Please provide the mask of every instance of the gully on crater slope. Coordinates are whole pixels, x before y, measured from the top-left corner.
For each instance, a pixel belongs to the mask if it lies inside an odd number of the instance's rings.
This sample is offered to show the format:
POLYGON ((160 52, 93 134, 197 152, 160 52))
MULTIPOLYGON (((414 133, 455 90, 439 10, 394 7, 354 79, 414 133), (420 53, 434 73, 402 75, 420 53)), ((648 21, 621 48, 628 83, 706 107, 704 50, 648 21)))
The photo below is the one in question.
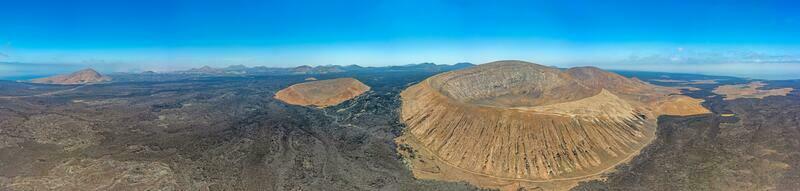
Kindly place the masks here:
POLYGON ((396 139, 401 146, 399 150, 410 162, 416 176, 424 178, 465 181, 484 187, 504 187, 521 182, 540 182, 579 179, 597 175, 628 159, 653 139, 655 120, 658 115, 687 115, 707 113, 698 100, 679 95, 677 90, 653 85, 592 67, 580 67, 563 70, 520 61, 499 61, 465 69, 439 74, 410 87, 402 92, 401 119, 408 127, 402 137, 396 139))

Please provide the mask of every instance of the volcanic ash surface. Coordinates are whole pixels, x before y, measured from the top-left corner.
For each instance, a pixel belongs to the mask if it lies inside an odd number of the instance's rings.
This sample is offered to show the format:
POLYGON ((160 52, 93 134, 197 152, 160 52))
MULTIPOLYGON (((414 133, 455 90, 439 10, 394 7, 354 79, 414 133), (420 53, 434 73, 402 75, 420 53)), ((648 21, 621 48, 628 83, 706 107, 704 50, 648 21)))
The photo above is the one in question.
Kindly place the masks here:
POLYGON ((688 115, 709 113, 700 105, 701 101, 677 94, 678 90, 653 85, 592 67, 582 67, 563 70, 520 61, 499 61, 465 69, 439 74, 410 87, 402 92, 401 119, 408 126, 403 136, 397 139, 399 150, 410 163, 416 177, 423 178, 469 182, 484 187, 505 188, 514 184, 569 180, 576 180, 594 177, 629 159, 653 139, 657 115, 688 115))
POLYGON ((276 93, 275 98, 294 105, 310 106, 325 107, 335 105, 358 96, 369 90, 370 87, 353 78, 339 78, 335 79, 314 81, 296 84, 281 90, 276 93))

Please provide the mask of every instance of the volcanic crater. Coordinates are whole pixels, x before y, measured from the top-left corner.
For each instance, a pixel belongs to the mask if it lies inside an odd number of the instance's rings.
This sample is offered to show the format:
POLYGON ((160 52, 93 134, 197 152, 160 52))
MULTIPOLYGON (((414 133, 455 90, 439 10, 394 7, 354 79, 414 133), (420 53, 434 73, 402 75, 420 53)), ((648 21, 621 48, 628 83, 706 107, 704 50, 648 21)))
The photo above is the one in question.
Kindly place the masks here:
POLYGON ((419 154, 410 158, 408 152, 399 150, 411 163, 415 176, 422 178, 467 181, 483 187, 498 187, 516 182, 529 182, 580 179, 598 175, 629 159, 654 138, 656 117, 660 115, 692 115, 710 112, 700 105, 701 101, 680 95, 678 90, 649 84, 634 78, 628 78, 593 67, 578 67, 564 70, 521 61, 499 61, 465 69, 443 73, 429 78, 402 91, 401 119, 407 126, 404 135, 397 139, 398 145, 410 147, 419 154))

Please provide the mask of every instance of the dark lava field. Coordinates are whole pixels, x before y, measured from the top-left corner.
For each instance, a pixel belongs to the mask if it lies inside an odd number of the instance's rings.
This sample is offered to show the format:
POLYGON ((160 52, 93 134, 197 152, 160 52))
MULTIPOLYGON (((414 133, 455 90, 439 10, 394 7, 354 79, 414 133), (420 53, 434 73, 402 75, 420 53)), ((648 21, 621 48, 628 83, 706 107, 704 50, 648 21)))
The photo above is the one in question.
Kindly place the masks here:
MULTIPOLYGON (((399 93, 407 87, 441 71, 418 70, 398 71, 368 71, 310 75, 240 76, 184 76, 173 74, 143 79, 131 75, 114 77, 121 80, 110 83, 86 85, 45 85, 0 81, 0 190, 477 190, 464 182, 444 182, 416 179, 396 151, 394 139, 403 132, 404 126, 398 119, 399 93), (273 98, 274 93, 309 77, 323 79, 354 77, 372 88, 367 93, 338 105, 321 109, 287 104, 273 98)), ((768 88, 794 87, 795 91, 786 96, 772 96, 761 99, 724 100, 711 92, 718 85, 743 83, 749 80, 735 78, 655 73, 620 72, 658 85, 679 86, 684 84, 650 82, 665 75, 683 80, 716 79, 720 83, 688 85, 701 89, 685 93, 707 101, 703 104, 715 113, 685 117, 662 116, 659 120, 657 138, 629 163, 618 167, 604 179, 581 183, 575 190, 800 190, 800 98, 798 81, 767 81, 768 88)))

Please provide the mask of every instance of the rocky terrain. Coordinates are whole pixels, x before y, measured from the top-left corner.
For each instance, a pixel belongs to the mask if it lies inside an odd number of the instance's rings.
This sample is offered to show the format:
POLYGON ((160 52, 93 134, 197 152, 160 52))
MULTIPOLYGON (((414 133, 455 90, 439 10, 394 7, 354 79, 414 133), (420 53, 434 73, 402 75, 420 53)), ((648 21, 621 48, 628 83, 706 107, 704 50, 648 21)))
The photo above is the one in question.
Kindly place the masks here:
MULTIPOLYGON (((719 86, 749 84, 751 80, 728 77, 646 72, 616 71, 628 80, 592 68, 560 69, 565 81, 611 77, 607 83, 623 82, 635 85, 623 88, 604 87, 602 83, 582 83, 587 97, 544 97, 516 103, 507 99, 489 99, 464 94, 471 105, 528 112, 549 113, 552 120, 527 125, 557 124, 566 127, 574 122, 556 121, 558 115, 571 114, 576 118, 600 115, 597 127, 620 128, 605 120, 632 108, 641 108, 634 117, 655 131, 652 141, 640 151, 630 153, 631 160, 623 160, 610 170, 573 180, 557 181, 560 177, 536 180, 517 178, 512 181, 482 174, 454 173, 467 168, 441 164, 439 160, 453 155, 434 155, 432 150, 399 141, 414 129, 401 121, 404 90, 442 72, 469 66, 419 64, 411 66, 349 68, 343 72, 320 74, 291 74, 284 68, 274 75, 255 71, 272 71, 263 68, 232 66, 220 74, 163 73, 109 74, 115 80, 108 83, 54 85, 0 81, 0 190, 438 190, 476 190, 491 184, 502 190, 523 187, 528 190, 572 189, 577 190, 797 190, 800 179, 800 142, 800 121, 796 105, 800 105, 800 81, 763 81, 763 90, 789 88, 795 89, 785 95, 727 100, 712 91, 719 86), (310 77, 323 80, 351 77, 370 87, 370 91, 335 105, 322 108, 292 105, 274 98, 277 91, 305 81, 310 77), (651 96, 635 96, 638 88, 651 87, 650 83, 662 86, 687 87, 680 91, 661 87, 651 96), (698 107, 675 107, 701 104, 713 113, 684 116, 647 116, 658 113, 702 112, 698 107), (607 104, 602 109, 587 107, 597 103, 607 104), (717 83, 687 83, 713 79, 717 83), (653 79, 672 79, 676 82, 658 82, 653 79), (445 178, 424 178, 425 173, 445 178), (678 93, 689 96, 670 96, 678 93)), ((482 152, 493 143, 511 144, 522 131, 507 131, 492 142, 483 142, 466 151, 470 153, 482 152)), ((570 151, 566 154, 557 153, 554 166, 569 166, 570 151)), ((572 129, 563 128, 561 132, 551 131, 538 135, 570 135, 572 129)), ((522 94, 509 88, 507 98, 522 94)), ((631 136, 609 132, 612 139, 631 136)), ((563 146, 587 144, 576 141, 563 146)), ((578 92, 573 90, 556 90, 550 92, 578 92)), ((486 116, 493 116, 497 112, 485 112, 486 116)), ((457 126, 468 127, 471 123, 462 123, 457 126)), ((549 145, 556 141, 540 140, 549 145)), ((638 129, 621 129, 632 133, 638 129)), ((518 164, 501 158, 507 164, 518 164)))
POLYGON ((639 80, 627 78, 592 67, 583 67, 564 70, 518 61, 499 61, 461 70, 439 74, 403 91, 402 121, 409 126, 405 134, 398 139, 398 144, 408 146, 404 154, 412 164, 415 175, 420 178, 456 181, 466 181, 484 187, 510 189, 540 187, 554 189, 567 189, 578 180, 594 177, 629 159, 654 138, 655 118, 660 115, 693 115, 709 112, 699 104, 699 100, 676 94, 677 90, 648 84, 639 80))
POLYGON ((304 81, 305 76, 215 77, 191 79, 180 77, 169 78, 179 80, 55 86, 0 81, 0 94, 0 190, 472 190, 476 189, 465 183, 416 180, 397 154, 393 140, 403 129, 397 118, 399 93, 406 85, 432 75, 426 72, 387 72, 381 73, 318 75, 319 80, 353 77, 372 87, 371 91, 337 105, 322 109, 290 105, 273 97, 278 90, 304 81))
POLYGON ((30 80, 34 83, 55 84, 82 84, 93 83, 106 82, 111 80, 111 77, 104 76, 92 69, 85 69, 70 74, 53 76, 51 77, 41 78, 30 80))
POLYGON ((370 87, 353 78, 336 78, 338 79, 333 79, 307 82, 295 84, 279 91, 275 94, 275 98, 290 104, 306 106, 310 106, 325 107, 335 105, 358 96, 369 90, 370 87))
MULTIPOLYGON (((728 99, 714 93, 717 86, 706 84, 698 84, 701 90, 693 91, 688 95, 705 99, 704 105, 711 109, 714 114, 708 114, 682 117, 676 116, 665 116, 660 118, 658 123, 657 138, 629 163, 619 166, 616 171, 604 176, 602 180, 584 182, 572 190, 590 191, 599 190, 661 190, 665 191, 680 190, 782 190, 791 191, 800 189, 800 140, 800 115, 798 115, 800 102, 800 93, 793 91, 785 95, 776 95, 757 98, 746 98, 728 99)), ((764 83, 764 89, 800 88, 800 81, 772 81, 764 83)), ((720 86, 728 86, 749 83, 738 80, 727 80, 721 82, 720 86)))

